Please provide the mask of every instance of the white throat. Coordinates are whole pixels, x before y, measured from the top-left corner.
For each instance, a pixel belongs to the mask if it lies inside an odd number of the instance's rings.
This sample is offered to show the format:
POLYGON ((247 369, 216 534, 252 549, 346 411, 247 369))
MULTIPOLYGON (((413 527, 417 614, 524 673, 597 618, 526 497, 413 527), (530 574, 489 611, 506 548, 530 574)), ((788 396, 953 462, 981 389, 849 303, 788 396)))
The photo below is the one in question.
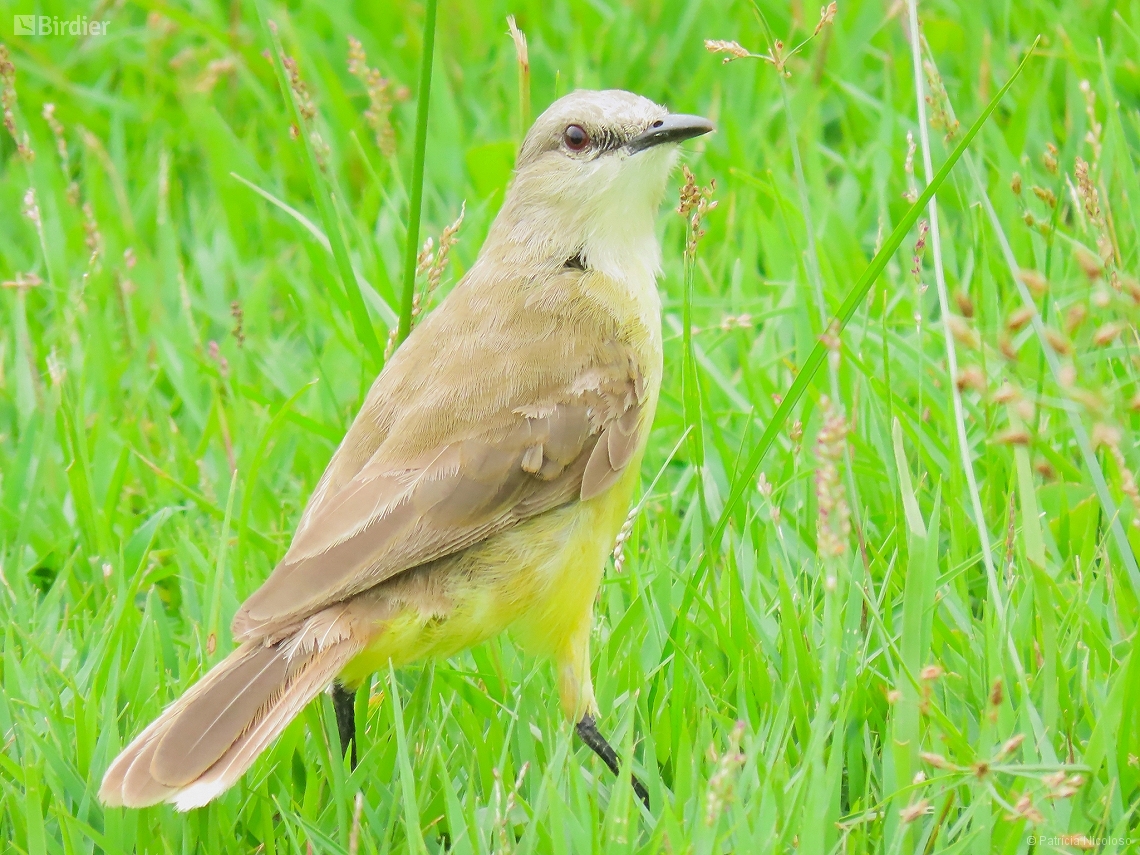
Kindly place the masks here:
POLYGON ((491 230, 480 257, 491 263, 535 265, 552 271, 577 254, 586 269, 597 271, 636 294, 655 289, 655 281, 661 267, 661 251, 656 235, 655 220, 662 201, 668 176, 679 153, 670 145, 634 154, 616 153, 606 155, 578 173, 532 167, 517 179, 491 230))
POLYGON ((583 244, 582 258, 586 268, 596 270, 615 280, 628 282, 631 286, 646 281, 653 282, 661 269, 661 251, 654 227, 653 210, 632 211, 627 207, 611 206, 591 220, 592 226, 583 244))
POLYGON ((614 161, 607 166, 614 171, 605 179, 605 191, 598 195, 586 224, 583 246, 583 260, 588 268, 596 269, 617 280, 637 280, 638 285, 647 280, 651 285, 661 269, 661 249, 656 235, 655 221, 664 193, 666 180, 677 157, 676 147, 670 146, 661 149, 648 151, 614 161))

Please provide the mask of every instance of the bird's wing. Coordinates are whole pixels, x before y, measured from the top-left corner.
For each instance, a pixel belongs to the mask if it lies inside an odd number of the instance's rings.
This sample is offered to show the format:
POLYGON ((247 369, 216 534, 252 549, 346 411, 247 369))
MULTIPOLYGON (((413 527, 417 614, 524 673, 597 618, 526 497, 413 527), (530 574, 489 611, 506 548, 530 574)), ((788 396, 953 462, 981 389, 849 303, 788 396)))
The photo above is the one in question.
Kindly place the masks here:
POLYGON ((516 524, 571 501, 595 497, 615 483, 633 457, 647 426, 641 416, 646 397, 644 379, 630 350, 610 344, 611 361, 582 368, 554 389, 548 388, 523 403, 504 402, 499 412, 481 420, 484 430, 464 429, 415 459, 393 460, 383 445, 349 482, 306 512, 306 521, 284 558, 263 585, 243 605, 233 623, 236 637, 269 634, 333 603, 345 600, 407 569, 462 550, 516 524))

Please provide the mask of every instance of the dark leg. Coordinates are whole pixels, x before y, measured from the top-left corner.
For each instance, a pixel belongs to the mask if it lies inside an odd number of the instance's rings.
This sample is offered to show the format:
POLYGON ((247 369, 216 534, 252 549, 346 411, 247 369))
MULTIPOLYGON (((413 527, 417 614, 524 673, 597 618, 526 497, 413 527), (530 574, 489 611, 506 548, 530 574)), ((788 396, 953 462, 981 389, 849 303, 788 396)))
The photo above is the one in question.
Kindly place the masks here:
MULTIPOLYGON (((619 775, 619 762, 615 751, 597 729, 595 720, 591 715, 587 714, 582 717, 575 729, 582 740, 609 768, 615 775, 619 775)), ((633 790, 649 810, 650 802, 647 788, 635 775, 631 775, 633 790)))
POLYGON ((334 682, 332 692, 332 697, 342 751, 346 755, 351 750, 350 760, 351 768, 355 770, 357 763, 357 746, 355 722, 355 700, 356 692, 345 687, 340 682, 334 682))

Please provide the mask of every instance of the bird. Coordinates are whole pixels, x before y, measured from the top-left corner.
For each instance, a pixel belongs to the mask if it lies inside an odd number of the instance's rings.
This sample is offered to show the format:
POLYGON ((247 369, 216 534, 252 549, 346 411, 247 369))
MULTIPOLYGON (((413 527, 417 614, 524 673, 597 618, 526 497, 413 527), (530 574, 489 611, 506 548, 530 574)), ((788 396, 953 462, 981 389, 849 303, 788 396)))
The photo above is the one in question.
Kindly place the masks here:
MULTIPOLYGON (((534 122, 521 143, 509 188, 473 266, 388 358, 309 499, 286 554, 232 619, 236 648, 138 734, 107 768, 98 794, 105 805, 137 808, 166 802, 183 811, 203 806, 225 792, 315 696, 331 688, 342 750, 355 761, 354 692, 371 673, 423 660, 447 658, 509 630, 523 650, 553 662, 562 712, 586 745, 617 775, 618 756, 596 726, 599 712, 591 681, 589 643, 595 600, 606 563, 631 504, 661 387, 663 358, 658 279, 663 259, 654 223, 682 142, 715 129, 705 117, 672 113, 650 99, 622 90, 576 90, 554 101, 534 122)), ((634 775, 631 786, 648 808, 649 789, 634 775)))

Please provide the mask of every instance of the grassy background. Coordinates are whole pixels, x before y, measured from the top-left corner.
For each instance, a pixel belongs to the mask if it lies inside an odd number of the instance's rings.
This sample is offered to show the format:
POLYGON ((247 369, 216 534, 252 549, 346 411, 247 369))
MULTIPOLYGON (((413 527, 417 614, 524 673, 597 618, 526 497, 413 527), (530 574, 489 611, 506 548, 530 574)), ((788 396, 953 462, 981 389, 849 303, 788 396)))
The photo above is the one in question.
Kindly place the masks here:
MULTIPOLYGON (((906 3, 844 1, 835 22, 787 63, 788 78, 757 58, 723 65, 701 41, 732 38, 764 54, 768 30, 747 2, 441 2, 430 116, 422 238, 468 211, 443 282, 446 290, 472 262, 500 201, 525 119, 505 16, 513 12, 529 38, 533 113, 573 87, 623 87, 717 121, 718 134, 689 147, 688 162, 717 198, 692 268, 692 343, 682 337, 684 221, 663 213, 666 382, 642 478, 649 491, 618 572, 608 572, 598 603, 593 665, 604 730, 650 788, 656 805, 648 816, 561 722, 549 666, 522 659, 507 638, 448 662, 376 678, 355 774, 338 760, 331 702, 314 703, 225 798, 198 812, 103 810, 94 798, 103 769, 126 741, 230 648, 229 618, 282 554, 301 508, 378 367, 353 326, 335 260, 300 220, 324 229, 255 7, 237 3, 106 2, 78 11, 111 21, 106 38, 11 37, 10 13, 76 14, 71 3, 2 4, 0 29, 16 67, 15 130, 36 152, 31 162, 0 132, 0 681, 0 836, 14 852, 172 851, 691 852, 1135 851, 1140 845, 1140 655, 1135 651, 1140 581, 1120 544, 1140 547, 1136 497, 1140 356, 1137 303, 1140 2, 922 3, 919 19, 945 92, 926 104, 934 166, 945 160, 947 110, 969 125, 1040 33, 1039 53, 986 127, 939 196, 939 246, 918 226, 886 269, 756 474, 742 464, 825 325, 923 182, 921 144, 908 171, 908 133, 921 143, 906 3), (744 493, 722 540, 709 536, 734 488, 744 493), (1081 194, 1076 158, 1085 160, 1101 218, 1081 194), (943 270, 955 338, 944 336, 938 270, 943 270), (42 110, 49 101, 62 128, 66 164, 42 110), (1050 330, 1024 325, 1027 294, 1050 330), (236 179, 234 173, 299 212, 294 217, 236 179), (1041 273, 1020 287, 1010 262, 1041 273)), ((313 96, 339 225, 381 345, 397 310, 424 10, 421 5, 297 3, 267 7, 313 96), (368 95, 347 70, 347 35, 361 39, 372 65, 412 94, 393 111, 396 156, 383 155, 363 118, 368 95)), ((816 4, 765 7, 769 31, 795 46, 816 27, 816 4)))

